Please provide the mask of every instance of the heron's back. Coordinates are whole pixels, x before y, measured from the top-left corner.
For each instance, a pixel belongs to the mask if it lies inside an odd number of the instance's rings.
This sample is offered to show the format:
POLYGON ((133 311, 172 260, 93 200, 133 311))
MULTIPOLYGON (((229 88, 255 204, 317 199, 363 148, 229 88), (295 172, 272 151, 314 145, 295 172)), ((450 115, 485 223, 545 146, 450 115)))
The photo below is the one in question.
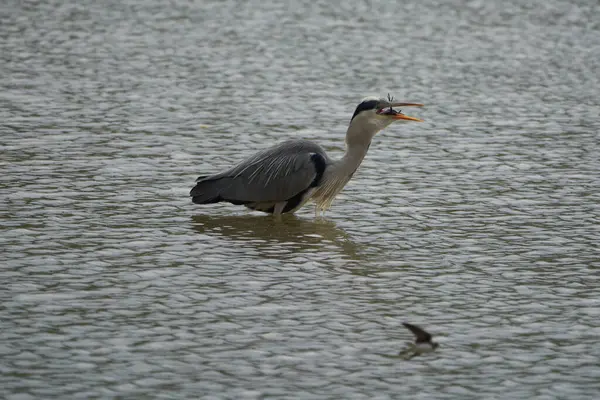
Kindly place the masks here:
POLYGON ((312 189, 320 184, 322 176, 330 161, 322 147, 308 140, 290 140, 276 145, 257 153, 231 168, 215 175, 200 177, 190 193, 194 202, 200 204, 214 203, 224 201, 236 204, 243 204, 251 208, 269 212, 287 212, 294 211, 306 201, 306 197, 312 189))

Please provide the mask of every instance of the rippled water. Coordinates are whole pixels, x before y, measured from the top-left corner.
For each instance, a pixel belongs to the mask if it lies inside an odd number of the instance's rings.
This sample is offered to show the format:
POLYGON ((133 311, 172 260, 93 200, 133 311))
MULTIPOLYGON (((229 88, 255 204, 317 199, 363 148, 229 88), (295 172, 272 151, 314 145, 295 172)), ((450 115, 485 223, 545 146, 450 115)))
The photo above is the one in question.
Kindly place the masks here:
POLYGON ((591 399, 600 396, 600 156, 600 12, 598 1, 402 1, 295 2, 233 1, 22 2, 11 0, 0 5, 1 263, 0 397, 8 399, 59 398, 451 398, 591 399), (232 205, 195 206, 187 195, 197 175, 215 172, 271 144, 294 136, 317 140, 337 157, 343 150, 343 136, 354 107, 364 95, 389 93, 402 100, 427 103, 427 108, 411 112, 427 122, 393 126, 377 136, 363 165, 323 220, 314 220, 312 207, 280 221, 232 205), (406 361, 395 356, 412 337, 400 324, 402 320, 424 325, 440 340, 440 351, 406 361))

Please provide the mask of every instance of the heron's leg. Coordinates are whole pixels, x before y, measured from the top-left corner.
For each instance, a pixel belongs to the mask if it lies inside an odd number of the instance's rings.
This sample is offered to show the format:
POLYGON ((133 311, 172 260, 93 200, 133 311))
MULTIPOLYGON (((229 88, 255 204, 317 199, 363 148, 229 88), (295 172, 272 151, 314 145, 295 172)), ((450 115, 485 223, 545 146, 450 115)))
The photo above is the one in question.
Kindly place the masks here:
POLYGON ((286 202, 280 202, 275 204, 273 214, 276 215, 281 215, 284 208, 286 204, 286 202))

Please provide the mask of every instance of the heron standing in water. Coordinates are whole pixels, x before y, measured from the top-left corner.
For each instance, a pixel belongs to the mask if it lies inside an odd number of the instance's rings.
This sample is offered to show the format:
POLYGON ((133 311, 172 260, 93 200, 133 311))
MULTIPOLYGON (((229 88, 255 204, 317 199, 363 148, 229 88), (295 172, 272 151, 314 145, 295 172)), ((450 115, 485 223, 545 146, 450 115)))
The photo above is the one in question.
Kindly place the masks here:
POLYGON ((248 158, 232 168, 214 175, 198 177, 196 185, 190 193, 193 202, 197 204, 209 204, 221 202, 227 202, 237 205, 243 205, 251 209, 273 214, 293 213, 311 199, 314 203, 316 216, 328 209, 336 196, 352 177, 364 158, 375 134, 395 122, 423 121, 419 118, 411 117, 393 109, 393 107, 423 106, 417 103, 394 102, 388 95, 388 99, 367 97, 358 105, 351 119, 346 135, 346 151, 343 157, 337 160, 330 159, 322 147, 308 140, 289 140, 266 149, 248 158))

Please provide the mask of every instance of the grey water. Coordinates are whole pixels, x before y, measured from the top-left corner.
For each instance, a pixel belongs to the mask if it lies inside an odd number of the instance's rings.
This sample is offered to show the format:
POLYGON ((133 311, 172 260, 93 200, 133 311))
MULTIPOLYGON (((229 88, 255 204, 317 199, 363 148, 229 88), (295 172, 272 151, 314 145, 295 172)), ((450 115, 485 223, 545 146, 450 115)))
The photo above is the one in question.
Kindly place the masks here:
POLYGON ((307 398, 316 399, 597 399, 600 395, 600 4, 595 0, 423 1, 222 1, 146 0, 108 1, 8 0, 0 3, 0 398, 12 400, 108 398, 211 399, 307 398), (400 100, 426 103, 425 108, 402 110, 426 122, 393 125, 376 136, 365 161, 323 219, 316 219, 310 205, 282 221, 232 205, 196 206, 187 197, 196 177, 219 171, 272 144, 295 137, 319 141, 334 158, 343 154, 345 130, 354 109, 364 96, 389 94, 400 100), (438 351, 405 361, 396 356, 413 337, 401 324, 404 320, 427 328, 441 344, 438 351))

